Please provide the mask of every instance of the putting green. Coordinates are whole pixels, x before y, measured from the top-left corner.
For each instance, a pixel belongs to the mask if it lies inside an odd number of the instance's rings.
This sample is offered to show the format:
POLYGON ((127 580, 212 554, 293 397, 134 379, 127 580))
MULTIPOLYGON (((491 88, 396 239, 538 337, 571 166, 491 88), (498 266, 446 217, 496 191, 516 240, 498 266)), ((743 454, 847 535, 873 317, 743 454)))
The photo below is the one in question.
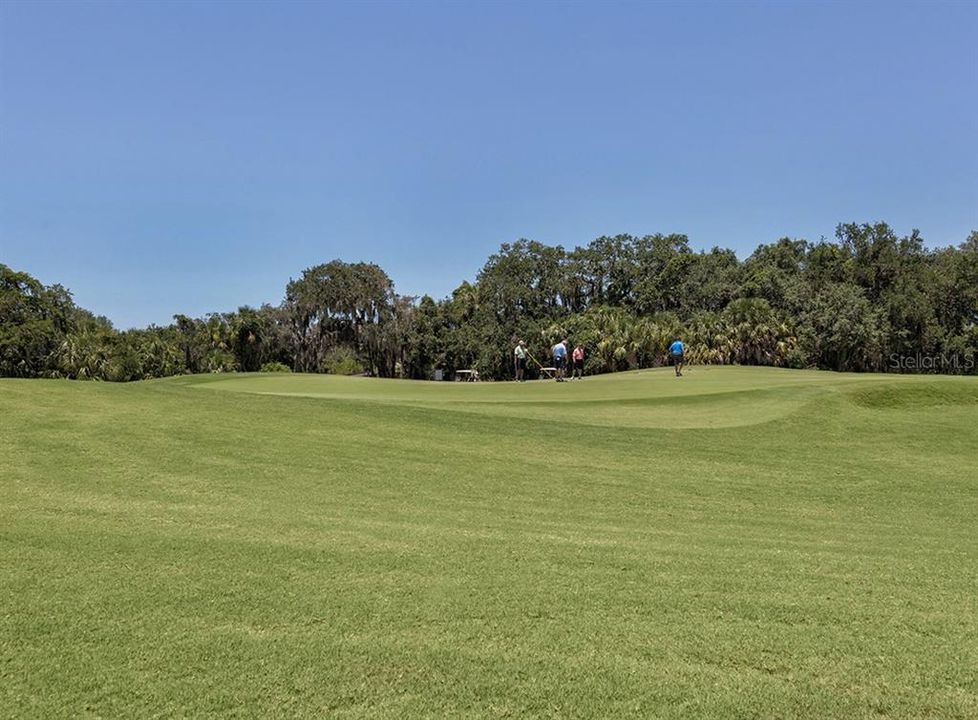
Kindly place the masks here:
POLYGON ((773 369, 697 367, 677 379, 669 368, 593 377, 573 382, 534 381, 523 383, 430 383, 314 375, 200 376, 184 381, 198 388, 251 393, 407 405, 432 409, 501 417, 524 418, 569 425, 595 425, 638 428, 702 428, 750 425, 782 418, 818 396, 852 382, 869 383, 894 380, 888 376, 836 376, 836 382, 827 387, 825 373, 773 369))
POLYGON ((129 384, 0 380, 0 708, 10 717, 106 716, 362 717, 969 718, 978 716, 978 452, 978 378, 848 375, 755 368, 695 368, 679 380, 666 369, 595 377, 572 383, 432 383, 295 375, 196 376, 129 384))

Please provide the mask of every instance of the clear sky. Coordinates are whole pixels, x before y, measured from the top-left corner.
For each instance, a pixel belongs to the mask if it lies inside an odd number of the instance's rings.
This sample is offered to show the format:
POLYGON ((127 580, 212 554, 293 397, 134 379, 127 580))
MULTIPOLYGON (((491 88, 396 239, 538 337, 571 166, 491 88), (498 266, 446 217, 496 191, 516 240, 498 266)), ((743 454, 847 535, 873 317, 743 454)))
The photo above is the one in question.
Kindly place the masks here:
POLYGON ((335 258, 376 261, 392 276, 400 293, 444 295, 475 273, 500 243, 524 237, 572 247, 602 234, 683 232, 696 248, 731 247, 741 255, 780 237, 830 238, 838 221, 887 221, 902 235, 917 227, 931 246, 961 243, 978 221, 978 2, 660 2, 80 2, 0 2, 0 262, 72 289, 77 302, 125 327, 167 323, 177 311, 194 315, 281 300, 286 282, 309 266, 335 258))

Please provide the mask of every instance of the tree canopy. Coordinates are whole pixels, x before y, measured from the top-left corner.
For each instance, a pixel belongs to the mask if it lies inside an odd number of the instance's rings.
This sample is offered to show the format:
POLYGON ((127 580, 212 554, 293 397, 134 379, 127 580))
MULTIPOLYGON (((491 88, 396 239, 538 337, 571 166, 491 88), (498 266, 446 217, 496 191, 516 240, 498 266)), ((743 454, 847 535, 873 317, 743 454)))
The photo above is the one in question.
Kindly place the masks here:
POLYGON ((428 379, 434 369, 476 368, 483 377, 504 378, 512 376, 512 346, 521 338, 528 342, 531 355, 542 360, 551 344, 565 336, 585 347, 588 373, 656 366, 666 361, 666 350, 673 337, 684 338, 692 362, 811 367, 843 371, 974 372, 978 346, 978 230, 956 247, 928 249, 917 230, 901 238, 886 224, 839 224, 834 241, 811 242, 789 238, 761 245, 743 262, 729 249, 694 252, 685 235, 603 236, 572 250, 524 239, 504 244, 488 259, 473 283, 464 280, 446 299, 400 297, 386 271, 372 263, 335 260, 309 268, 287 283, 282 303, 193 318, 178 314, 169 326, 122 331, 74 304, 70 293, 59 285, 45 286, 32 276, 0 264, 0 375, 124 381, 186 373, 288 369, 301 372, 341 372, 428 379))

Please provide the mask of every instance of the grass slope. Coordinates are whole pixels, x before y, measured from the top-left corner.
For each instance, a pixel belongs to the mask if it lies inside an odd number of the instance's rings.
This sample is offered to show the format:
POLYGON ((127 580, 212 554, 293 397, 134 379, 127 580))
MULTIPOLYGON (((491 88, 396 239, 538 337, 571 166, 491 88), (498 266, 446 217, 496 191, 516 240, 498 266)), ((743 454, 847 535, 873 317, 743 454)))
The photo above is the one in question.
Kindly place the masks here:
POLYGON ((663 370, 607 376, 572 384, 435 384, 314 376, 200 376, 124 385, 0 379, 0 705, 4 716, 466 717, 971 718, 978 716, 978 452, 978 383, 974 379, 843 375, 744 368, 697 368, 679 381, 663 370))

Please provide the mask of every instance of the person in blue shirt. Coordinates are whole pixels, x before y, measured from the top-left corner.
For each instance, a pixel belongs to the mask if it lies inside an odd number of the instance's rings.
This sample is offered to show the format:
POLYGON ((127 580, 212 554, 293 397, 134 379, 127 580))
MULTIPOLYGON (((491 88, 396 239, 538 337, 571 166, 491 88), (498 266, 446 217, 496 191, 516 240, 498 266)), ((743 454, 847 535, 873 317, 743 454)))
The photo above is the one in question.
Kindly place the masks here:
POLYGON ((680 339, 676 338, 669 348, 669 353, 675 368, 676 376, 681 378, 684 362, 684 352, 685 348, 683 343, 680 339))
POLYGON ((556 381, 561 383, 564 379, 564 374, 566 365, 567 353, 567 340, 563 340, 553 346, 552 353, 554 364, 556 371, 556 381))

